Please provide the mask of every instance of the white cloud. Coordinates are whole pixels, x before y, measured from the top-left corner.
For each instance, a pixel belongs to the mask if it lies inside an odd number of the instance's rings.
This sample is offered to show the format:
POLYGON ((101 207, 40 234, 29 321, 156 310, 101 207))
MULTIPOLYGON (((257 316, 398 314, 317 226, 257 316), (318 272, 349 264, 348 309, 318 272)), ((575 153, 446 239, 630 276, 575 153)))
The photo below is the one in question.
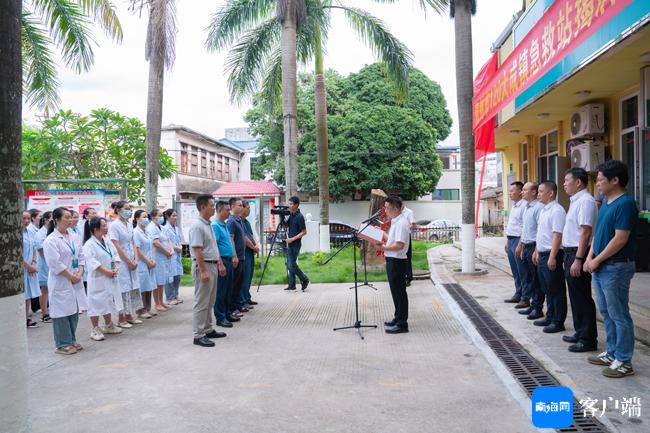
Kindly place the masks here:
MULTIPOLYGON (((172 70, 166 75, 163 114, 163 123, 183 124, 215 138, 223 137, 225 127, 245 126, 243 118, 247 106, 233 106, 229 101, 224 67, 225 53, 208 53, 204 46, 207 25, 222 1, 192 0, 177 0, 178 21, 177 58, 172 70)), ((118 8, 125 35, 122 45, 114 44, 97 31, 96 38, 99 44, 95 51, 95 64, 91 71, 78 75, 61 67, 60 74, 62 107, 84 114, 95 108, 106 107, 145 120, 146 110, 148 65, 144 58, 144 47, 146 27, 146 13, 141 18, 127 11, 126 4, 119 2, 118 8)), ((453 21, 447 16, 439 16, 429 11, 425 17, 415 0, 408 0, 393 4, 379 4, 368 1, 350 0, 347 4, 366 9, 382 20, 396 36, 402 40, 414 54, 415 66, 441 85, 454 121, 452 133, 445 143, 458 144, 453 21)), ((473 20, 474 58, 474 70, 478 71, 490 56, 489 48, 521 5, 521 0, 493 0, 479 2, 477 14, 473 20)), ((340 11, 334 11, 325 64, 326 68, 333 68, 344 74, 357 71, 366 64, 374 62, 372 54, 350 28, 340 11)), ((35 112, 26 107, 24 113, 25 121, 34 122, 35 112)))

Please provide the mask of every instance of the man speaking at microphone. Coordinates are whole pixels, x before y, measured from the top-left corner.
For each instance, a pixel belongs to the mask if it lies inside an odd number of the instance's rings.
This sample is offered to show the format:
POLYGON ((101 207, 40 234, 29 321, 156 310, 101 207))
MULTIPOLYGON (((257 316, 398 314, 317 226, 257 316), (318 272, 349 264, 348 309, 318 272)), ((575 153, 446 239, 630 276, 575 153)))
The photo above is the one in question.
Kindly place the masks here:
POLYGON ((409 246, 410 226, 402 211, 403 204, 400 197, 392 195, 385 200, 386 213, 391 219, 391 224, 388 235, 384 233, 383 242, 378 245, 378 249, 383 250, 386 261, 386 268, 389 285, 395 308, 394 319, 385 323, 385 332, 389 334, 408 333, 408 297, 406 291, 406 282, 405 277, 408 266, 407 251, 409 246))

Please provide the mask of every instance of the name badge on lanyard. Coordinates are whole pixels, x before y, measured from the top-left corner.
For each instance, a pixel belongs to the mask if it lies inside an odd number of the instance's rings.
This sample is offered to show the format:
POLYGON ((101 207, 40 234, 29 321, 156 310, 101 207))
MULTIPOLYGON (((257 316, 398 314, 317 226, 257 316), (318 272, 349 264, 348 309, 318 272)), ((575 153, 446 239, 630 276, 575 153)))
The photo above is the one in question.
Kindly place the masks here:
POLYGON ((115 265, 116 266, 114 259, 113 261, 113 256, 111 250, 98 241, 97 243, 103 251, 107 253, 110 257, 111 258, 110 267, 111 270, 115 269, 115 265))
POLYGON ((76 249, 74 245, 74 240, 70 243, 64 240, 64 241, 70 250, 73 256, 72 264, 72 268, 75 270, 79 268, 79 264, 78 260, 76 256, 76 249))

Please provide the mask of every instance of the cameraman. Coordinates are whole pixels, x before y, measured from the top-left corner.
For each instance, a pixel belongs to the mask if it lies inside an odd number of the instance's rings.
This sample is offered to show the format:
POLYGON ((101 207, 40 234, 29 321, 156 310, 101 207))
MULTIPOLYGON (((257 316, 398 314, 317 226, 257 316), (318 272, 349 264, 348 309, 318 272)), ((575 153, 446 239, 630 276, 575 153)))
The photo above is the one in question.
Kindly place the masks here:
POLYGON ((298 266, 297 260, 301 247, 301 238, 307 234, 305 220, 299 209, 300 199, 296 196, 292 196, 289 200, 289 207, 290 215, 287 222, 288 232, 286 241, 287 245, 287 268, 289 276, 289 282, 288 287, 284 290, 296 290, 296 275, 301 281, 301 288, 304 293, 309 283, 309 279, 301 270, 298 266))

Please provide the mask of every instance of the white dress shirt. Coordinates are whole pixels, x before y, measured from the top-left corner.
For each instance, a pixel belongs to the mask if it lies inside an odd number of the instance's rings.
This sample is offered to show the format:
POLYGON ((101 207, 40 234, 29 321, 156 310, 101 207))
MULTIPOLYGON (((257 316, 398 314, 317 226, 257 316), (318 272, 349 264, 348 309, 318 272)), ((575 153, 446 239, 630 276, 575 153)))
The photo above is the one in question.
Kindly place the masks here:
POLYGON ((564 228, 566 217, 566 213, 564 209, 558 202, 554 200, 544 206, 540 213, 536 241, 536 247, 539 252, 548 252, 552 249, 553 237, 554 232, 562 234, 564 228))
POLYGON ((529 203, 526 203, 523 214, 523 223, 521 239, 522 243, 527 244, 534 243, 536 240, 538 225, 539 215, 544 206, 537 199, 529 203))
POLYGON ((410 227, 408 222, 404 215, 402 214, 392 219, 388 235, 388 239, 385 245, 391 245, 397 242, 401 242, 405 245, 400 250, 394 251, 385 251, 383 256, 401 259, 406 259, 409 245, 410 233, 410 227))
POLYGON ((562 247, 570 248, 579 246, 581 230, 581 226, 589 226, 593 228, 595 226, 598 210, 594 197, 586 190, 582 190, 570 197, 570 206, 566 218, 565 226, 563 232, 562 247))
POLYGON ((411 225, 415 223, 414 215, 412 210, 406 207, 404 207, 402 211, 402 214, 406 219, 409 225, 411 225))
POLYGON ((520 237, 522 233, 523 221, 523 214, 526 207, 527 202, 521 198, 519 201, 515 202, 512 206, 508 215, 508 220, 506 230, 505 232, 506 236, 515 237, 520 237))

